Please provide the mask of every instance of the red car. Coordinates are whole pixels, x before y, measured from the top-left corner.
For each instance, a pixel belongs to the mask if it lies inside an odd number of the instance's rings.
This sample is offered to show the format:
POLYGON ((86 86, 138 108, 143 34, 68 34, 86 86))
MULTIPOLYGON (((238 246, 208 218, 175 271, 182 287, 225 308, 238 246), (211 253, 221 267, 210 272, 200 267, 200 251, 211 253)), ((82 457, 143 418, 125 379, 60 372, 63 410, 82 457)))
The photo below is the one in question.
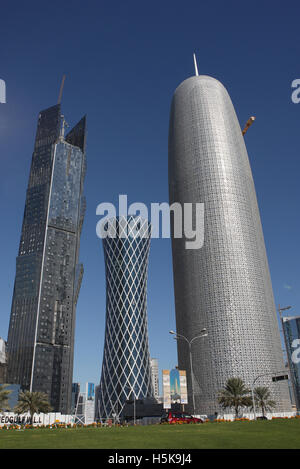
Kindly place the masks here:
POLYGON ((170 424, 181 423, 185 423, 189 424, 194 423, 203 423, 203 419, 197 418, 185 413, 181 413, 170 411, 169 411, 161 418, 161 423, 165 422, 170 424))

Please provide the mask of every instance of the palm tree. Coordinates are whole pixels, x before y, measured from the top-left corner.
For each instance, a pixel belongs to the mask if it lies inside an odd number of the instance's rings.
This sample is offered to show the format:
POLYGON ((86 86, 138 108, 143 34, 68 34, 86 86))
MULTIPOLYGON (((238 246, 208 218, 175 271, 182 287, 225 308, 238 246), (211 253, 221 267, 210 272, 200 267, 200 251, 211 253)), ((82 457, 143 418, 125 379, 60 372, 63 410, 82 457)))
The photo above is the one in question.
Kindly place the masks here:
POLYGON ((18 404, 14 407, 15 412, 19 414, 29 412, 30 416, 30 423, 33 424, 33 419, 34 413, 41 413, 39 412, 47 413, 51 411, 52 409, 49 403, 47 393, 37 392, 24 391, 19 394, 18 404))
POLYGON ((256 405, 261 408, 263 417, 265 417, 265 412, 270 411, 275 407, 276 407, 276 403, 275 401, 271 399, 271 394, 268 388, 266 387, 258 387, 254 389, 254 397, 256 405))
POLYGON ((0 385, 0 411, 2 411, 6 410, 9 406, 8 402, 8 398, 11 392, 10 390, 5 389, 6 387, 6 385, 0 385))
POLYGON ((244 381, 240 378, 235 377, 228 379, 223 389, 219 392, 218 401, 224 409, 229 408, 235 408, 235 418, 238 418, 240 407, 251 407, 252 401, 250 395, 250 390, 246 387, 244 381))

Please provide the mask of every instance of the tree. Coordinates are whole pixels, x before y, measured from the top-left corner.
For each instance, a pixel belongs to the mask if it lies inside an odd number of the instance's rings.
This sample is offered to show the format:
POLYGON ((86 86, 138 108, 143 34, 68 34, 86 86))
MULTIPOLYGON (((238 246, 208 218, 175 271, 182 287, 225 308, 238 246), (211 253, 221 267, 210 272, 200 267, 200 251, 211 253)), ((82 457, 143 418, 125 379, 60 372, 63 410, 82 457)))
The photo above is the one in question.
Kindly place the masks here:
POLYGON ((266 387, 258 387, 254 389, 254 397, 256 406, 261 408, 262 414, 264 418, 267 411, 271 411, 275 406, 276 408, 276 403, 275 401, 271 399, 271 394, 268 388, 266 387))
POLYGON ((19 414, 29 412, 30 416, 30 423, 33 424, 33 419, 34 413, 41 413, 39 412, 47 413, 51 411, 52 409, 49 403, 47 393, 37 392, 24 391, 19 394, 18 404, 14 407, 15 412, 19 414))
POLYGON ((228 380, 222 390, 219 391, 218 401, 224 409, 229 408, 235 408, 235 418, 238 418, 240 407, 251 407, 252 401, 250 395, 250 390, 246 387, 244 382, 241 378, 233 377, 228 380))
POLYGON ((6 410, 9 406, 8 402, 8 398, 11 392, 10 390, 7 390, 5 385, 0 385, 0 411, 2 411, 6 410))

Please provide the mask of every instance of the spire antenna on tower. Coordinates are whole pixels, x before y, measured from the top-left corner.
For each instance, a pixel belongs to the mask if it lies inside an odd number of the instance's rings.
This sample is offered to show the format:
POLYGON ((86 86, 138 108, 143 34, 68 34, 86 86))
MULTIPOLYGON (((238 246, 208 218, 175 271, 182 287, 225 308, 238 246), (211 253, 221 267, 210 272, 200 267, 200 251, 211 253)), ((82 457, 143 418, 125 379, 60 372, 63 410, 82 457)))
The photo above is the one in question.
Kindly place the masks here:
POLYGON ((195 74, 197 76, 199 76, 197 64, 197 61, 195 53, 193 55, 194 60, 195 74))
POLYGON ((62 81, 61 83, 59 95, 58 99, 58 103, 56 104, 60 104, 61 102, 64 85, 64 83, 66 76, 67 75, 63 75, 62 81))

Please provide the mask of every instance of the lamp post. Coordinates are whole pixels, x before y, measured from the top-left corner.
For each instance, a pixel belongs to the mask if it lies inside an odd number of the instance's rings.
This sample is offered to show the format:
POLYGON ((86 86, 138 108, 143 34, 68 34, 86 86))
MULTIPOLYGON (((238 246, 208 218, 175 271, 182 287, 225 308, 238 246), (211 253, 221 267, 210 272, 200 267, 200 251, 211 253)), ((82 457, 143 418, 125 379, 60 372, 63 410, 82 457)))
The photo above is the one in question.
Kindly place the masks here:
POLYGON ((282 307, 281 308, 279 304, 278 309, 279 315, 281 320, 282 318, 282 312, 287 310, 291 309, 291 306, 282 307))
MULTIPOLYGON (((251 393, 253 406, 254 416, 254 420, 256 420, 256 409, 254 393, 254 386, 256 381, 261 377, 267 376, 271 376, 274 374, 272 373, 266 373, 256 377, 252 383, 251 388, 251 393)), ((284 335, 283 327, 282 312, 287 310, 291 309, 291 306, 282 307, 278 306, 278 311, 280 318, 283 333, 284 335)), ((282 371, 284 372, 277 372, 280 373, 286 373, 286 371, 282 371)))
MULTIPOLYGON (((254 386, 256 381, 261 377, 267 376, 271 376, 274 374, 272 373, 267 373, 260 375, 255 378, 251 386, 251 391, 253 407, 254 416, 254 420, 256 420, 256 409, 254 393, 254 386)), ((285 341, 285 336, 284 332, 283 323, 282 313, 287 310, 291 309, 291 306, 282 307, 278 306, 278 311, 280 319, 281 327, 282 327, 282 331, 285 341)), ((277 373, 286 373, 286 369, 285 371, 279 372, 277 373)))
MULTIPOLYGON (((275 373, 263 373, 265 374, 258 375, 253 381, 251 385, 251 392, 253 408, 254 416, 254 420, 256 420, 256 409, 254 393, 254 386, 257 380, 262 377, 267 376, 271 376, 274 381, 285 379, 287 379, 288 375, 282 375, 278 377, 273 374, 275 373)), ((278 371, 277 374, 280 373, 286 373, 286 371, 278 371)))
POLYGON ((177 333, 173 330, 169 331, 170 334, 175 335, 175 340, 181 339, 185 340, 188 344, 189 348, 189 355, 191 374, 191 383, 192 393, 193 411, 193 415, 195 415, 195 405, 194 384, 193 364, 192 359, 192 352, 191 347, 192 349, 192 344, 196 339, 200 338, 205 337, 208 335, 207 330, 208 329, 204 328, 200 331, 200 334, 194 337, 190 340, 187 339, 184 335, 177 333))

